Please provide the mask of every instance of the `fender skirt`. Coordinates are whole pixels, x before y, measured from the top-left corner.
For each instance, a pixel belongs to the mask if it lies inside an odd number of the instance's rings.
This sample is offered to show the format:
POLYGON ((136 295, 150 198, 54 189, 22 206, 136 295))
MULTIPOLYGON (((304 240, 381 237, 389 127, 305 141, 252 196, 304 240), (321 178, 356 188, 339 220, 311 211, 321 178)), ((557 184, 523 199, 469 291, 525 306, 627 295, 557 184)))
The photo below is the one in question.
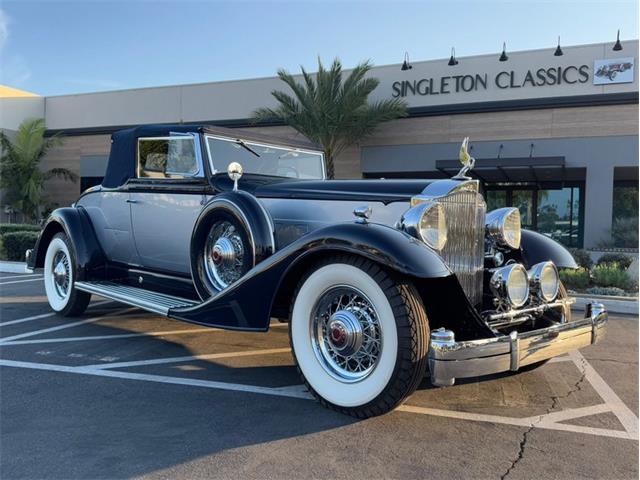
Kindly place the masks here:
POLYGON ((527 266, 531 266, 537 263, 550 260, 559 268, 570 268, 574 269, 578 267, 572 255, 564 246, 548 237, 537 232, 524 229, 521 232, 521 252, 527 266))
MULTIPOLYGON (((443 278, 453 275, 439 255, 424 244, 402 232, 387 226, 372 224, 345 223, 326 227, 313 231, 260 262, 238 281, 208 300, 194 307, 173 308, 169 312, 170 317, 195 323, 230 329, 261 331, 268 331, 273 304, 280 287, 289 274, 295 276, 294 281, 298 282, 303 271, 299 267, 327 255, 339 253, 347 253, 367 258, 401 274, 420 279, 443 278)), ((289 303, 294 299, 288 298, 289 303)))
POLYGON ((60 232, 64 232, 70 241, 75 254, 77 264, 75 280, 83 280, 101 278, 104 274, 106 259, 98 242, 92 225, 88 215, 82 207, 66 207, 54 210, 48 218, 39 236, 29 260, 27 267, 31 269, 44 267, 44 262, 48 246, 53 236, 60 232))

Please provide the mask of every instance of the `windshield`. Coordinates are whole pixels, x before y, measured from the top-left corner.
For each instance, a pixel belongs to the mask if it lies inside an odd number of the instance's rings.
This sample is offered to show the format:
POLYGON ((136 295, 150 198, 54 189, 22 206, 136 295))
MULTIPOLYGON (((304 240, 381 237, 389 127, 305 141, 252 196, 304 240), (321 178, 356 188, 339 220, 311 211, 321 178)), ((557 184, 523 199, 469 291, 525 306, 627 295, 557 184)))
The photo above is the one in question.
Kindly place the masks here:
POLYGON ((279 147, 246 141, 207 136, 207 146, 212 167, 215 173, 226 172, 228 164, 236 161, 242 165, 244 173, 303 179, 324 179, 323 157, 321 153, 285 147, 279 147))

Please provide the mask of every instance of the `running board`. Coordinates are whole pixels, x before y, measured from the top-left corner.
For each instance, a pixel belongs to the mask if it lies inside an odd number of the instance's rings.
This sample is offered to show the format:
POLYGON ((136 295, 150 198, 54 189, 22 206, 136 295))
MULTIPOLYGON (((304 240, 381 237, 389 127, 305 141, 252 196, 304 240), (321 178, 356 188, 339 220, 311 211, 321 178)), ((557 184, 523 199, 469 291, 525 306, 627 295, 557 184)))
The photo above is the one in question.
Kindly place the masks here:
POLYGON ((75 288, 85 292, 98 295, 155 313, 167 316, 170 309, 181 307, 192 307, 197 305, 201 302, 163 294, 139 288, 106 281, 95 281, 93 282, 75 282, 75 288))

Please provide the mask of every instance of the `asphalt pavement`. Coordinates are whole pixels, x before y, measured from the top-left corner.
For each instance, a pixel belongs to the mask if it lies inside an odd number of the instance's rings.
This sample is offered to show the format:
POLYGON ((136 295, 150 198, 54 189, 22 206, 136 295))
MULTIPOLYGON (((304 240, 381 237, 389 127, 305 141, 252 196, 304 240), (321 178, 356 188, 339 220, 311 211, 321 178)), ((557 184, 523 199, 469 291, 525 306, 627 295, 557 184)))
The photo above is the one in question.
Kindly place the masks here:
POLYGON ((452 387, 437 389, 426 379, 406 404, 390 414, 361 421, 322 408, 304 389, 292 363, 285 324, 274 322, 269 334, 241 333, 205 328, 167 319, 94 296, 84 316, 71 319, 52 314, 46 302, 41 275, 0 274, 0 479, 35 478, 77 479, 147 477, 152 478, 348 478, 483 478, 535 479, 569 478, 638 479, 638 318, 612 314, 604 341, 553 361, 534 371, 462 381, 452 387))

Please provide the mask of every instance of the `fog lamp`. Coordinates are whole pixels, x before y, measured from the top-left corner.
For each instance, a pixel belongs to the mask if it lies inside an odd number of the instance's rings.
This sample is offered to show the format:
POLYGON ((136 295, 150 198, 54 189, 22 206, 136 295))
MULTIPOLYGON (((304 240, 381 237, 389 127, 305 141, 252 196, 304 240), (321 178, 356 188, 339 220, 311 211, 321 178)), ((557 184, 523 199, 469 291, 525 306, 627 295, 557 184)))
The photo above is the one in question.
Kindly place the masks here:
POLYGON ((554 301, 558 294, 560 282, 558 272, 556 266, 550 261, 535 264, 528 272, 531 291, 542 300, 548 302, 554 301))
POLYGON ((490 287, 495 296, 502 300, 507 302, 512 308, 520 308, 527 302, 529 295, 529 278, 526 269, 520 264, 513 263, 495 270, 490 281, 490 287))

